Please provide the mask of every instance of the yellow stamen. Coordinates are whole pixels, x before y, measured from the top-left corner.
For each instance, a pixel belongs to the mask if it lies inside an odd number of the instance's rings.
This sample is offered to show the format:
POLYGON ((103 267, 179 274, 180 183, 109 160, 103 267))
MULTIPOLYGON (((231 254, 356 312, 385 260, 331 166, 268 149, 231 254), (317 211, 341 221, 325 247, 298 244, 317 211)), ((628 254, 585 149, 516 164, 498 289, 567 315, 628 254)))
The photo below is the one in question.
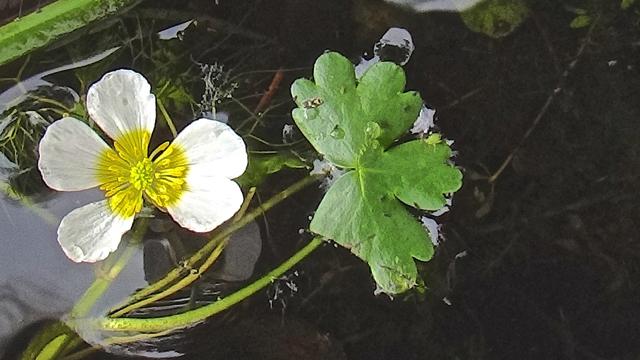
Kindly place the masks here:
POLYGON ((150 159, 154 159, 160 152, 165 150, 169 145, 169 142, 167 141, 158 146, 152 153, 149 157, 150 159))
POLYGON ((151 133, 140 130, 125 134, 114 141, 115 150, 109 149, 99 156, 97 168, 97 175, 101 184, 101 188, 109 199, 110 208, 117 214, 125 218, 131 217, 141 210, 144 195, 158 207, 163 208, 178 201, 186 187, 185 181, 188 171, 188 164, 184 150, 177 145, 164 143, 155 150, 151 156, 147 156, 148 144, 151 133), (165 150, 156 159, 152 160, 161 150, 165 150))
POLYGON ((154 186, 150 187, 146 193, 154 204, 160 208, 164 208, 178 201, 183 191, 187 189, 186 179, 189 165, 184 150, 178 145, 173 143, 161 154, 153 161, 155 169, 155 177, 154 186))

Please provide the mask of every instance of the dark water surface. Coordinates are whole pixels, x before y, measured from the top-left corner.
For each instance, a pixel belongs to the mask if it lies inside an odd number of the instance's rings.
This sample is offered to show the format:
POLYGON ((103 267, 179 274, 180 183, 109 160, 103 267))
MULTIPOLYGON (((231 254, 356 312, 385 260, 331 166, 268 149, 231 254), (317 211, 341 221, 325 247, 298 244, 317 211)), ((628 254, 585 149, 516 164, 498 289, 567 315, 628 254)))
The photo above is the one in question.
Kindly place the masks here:
MULTIPOLYGON (((133 344, 88 354, 88 358, 110 358, 126 353, 210 359, 631 359, 640 357, 640 211, 639 204, 640 148, 640 11, 637 5, 622 11, 617 0, 529 1, 527 19, 502 38, 471 31, 456 13, 418 13, 377 0, 206 1, 185 1, 145 1, 120 17, 109 19, 0 68, 0 106, 5 130, 10 109, 39 111, 46 122, 59 118, 55 106, 35 98, 19 99, 5 92, 17 82, 47 72, 26 88, 71 107, 104 72, 125 66, 146 75, 179 129, 210 109, 210 97, 203 100, 202 64, 222 64, 223 72, 215 86, 232 92, 233 98, 219 97, 216 108, 243 137, 252 151, 271 151, 312 161, 313 152, 304 140, 282 147, 282 126, 292 123, 289 87, 294 78, 311 76, 313 61, 325 50, 339 51, 356 62, 392 25, 409 29, 417 49, 405 68, 409 89, 418 90, 429 107, 436 109, 437 125, 446 138, 454 139, 455 163, 465 171, 464 188, 454 196, 452 210, 440 218, 445 238, 432 261, 418 265, 427 291, 413 291, 393 299, 377 295, 367 265, 345 250, 327 244, 314 252, 285 277, 229 311, 195 327, 154 342, 133 344), (284 78, 257 122, 252 114, 279 68, 284 78), (197 20, 175 39, 158 40, 157 32, 192 19, 197 20), (570 28, 576 9, 585 9, 593 20, 584 28, 570 28), (100 54, 106 58, 91 65, 50 71, 100 54)), ((3 195, 0 203, 0 354, 17 359, 34 333, 69 310, 100 271, 92 265, 71 263, 55 241, 58 222, 70 210, 100 198, 100 192, 54 193, 43 185, 35 166, 34 142, 27 140, 1 158, 2 179, 36 206, 3 195)), ((275 267, 311 238, 301 233, 323 194, 314 184, 278 205, 258 221, 263 242, 253 278, 275 267)), ((145 239, 154 249, 140 250, 94 311, 98 315, 144 285, 154 271, 165 271, 176 263, 162 251, 174 238, 196 248, 202 239, 161 225, 145 239)), ((150 315, 179 311, 193 297, 204 304, 245 284, 245 280, 216 282, 204 276, 199 287, 147 310, 150 315)), ((268 177, 257 186, 260 201, 266 200, 305 175, 305 170, 288 169, 268 177)), ((152 142, 159 143, 171 134, 160 118, 152 142)), ((36 137, 45 127, 21 118, 36 137)), ((249 240, 241 248, 253 248, 256 243, 249 240)))

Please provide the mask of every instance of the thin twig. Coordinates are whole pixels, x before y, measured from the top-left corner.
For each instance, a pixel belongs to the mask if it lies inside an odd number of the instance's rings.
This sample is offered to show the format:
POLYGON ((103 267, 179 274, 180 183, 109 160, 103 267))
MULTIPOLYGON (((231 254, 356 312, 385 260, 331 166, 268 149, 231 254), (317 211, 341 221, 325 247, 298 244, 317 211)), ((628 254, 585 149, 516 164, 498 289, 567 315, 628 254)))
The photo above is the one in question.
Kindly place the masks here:
POLYGON ((562 75, 558 81, 557 84, 545 103, 540 110, 530 126, 525 133, 519 145, 514 149, 511 152, 499 168, 489 179, 491 183, 495 182, 497 179, 510 163, 516 154, 523 146, 530 135, 540 122, 558 93, 561 91, 567 78, 570 73, 570 71, 574 69, 579 59, 583 53, 589 41, 589 37, 594 25, 592 25, 572 61, 562 75))
POLYGON ((283 78, 283 73, 282 69, 278 69, 275 74, 267 90, 254 110, 253 113, 257 115, 259 113, 264 110, 264 109, 279 88, 281 82, 283 78))

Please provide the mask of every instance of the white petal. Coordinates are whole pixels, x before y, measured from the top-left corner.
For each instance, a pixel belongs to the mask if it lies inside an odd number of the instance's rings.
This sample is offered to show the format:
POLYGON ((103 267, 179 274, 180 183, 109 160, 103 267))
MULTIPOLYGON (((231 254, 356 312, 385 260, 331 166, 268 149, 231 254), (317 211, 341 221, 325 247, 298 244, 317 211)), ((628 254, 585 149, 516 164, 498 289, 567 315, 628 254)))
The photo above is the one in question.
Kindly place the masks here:
POLYGON ((108 145, 87 125, 76 119, 68 117, 59 120, 48 126, 39 146, 39 158, 38 165, 45 183, 51 188, 61 191, 73 191, 87 189, 99 185, 95 170, 99 154, 109 150, 108 145))
POLYGON ((189 164, 189 175, 197 178, 208 177, 223 177, 231 179, 240 176, 245 171, 247 164, 247 152, 243 139, 238 135, 227 125, 214 120, 204 119, 199 119, 194 121, 181 131, 173 142, 184 150, 189 164))
POLYGON ((89 204, 74 210, 63 218, 58 230, 58 241, 66 255, 75 262, 93 262, 105 259, 110 253, 116 250, 124 233, 131 229, 134 217, 124 219, 113 213, 108 204, 108 199, 89 204))
POLYGON ((106 74, 96 83, 89 88, 87 95, 87 110, 92 119, 113 139, 119 139, 121 134, 134 130, 147 130, 150 134, 154 129, 156 114, 155 96, 150 91, 150 86, 147 80, 141 75, 131 70, 121 69, 106 74))
POLYGON ((221 177, 215 177, 196 179, 189 176, 187 180, 188 186, 188 190, 182 194, 179 201, 175 204, 167 206, 167 210, 176 221, 182 226, 190 230, 197 232, 207 232, 213 230, 222 223, 232 217, 239 209, 243 201, 243 195, 238 185, 231 180, 221 177))

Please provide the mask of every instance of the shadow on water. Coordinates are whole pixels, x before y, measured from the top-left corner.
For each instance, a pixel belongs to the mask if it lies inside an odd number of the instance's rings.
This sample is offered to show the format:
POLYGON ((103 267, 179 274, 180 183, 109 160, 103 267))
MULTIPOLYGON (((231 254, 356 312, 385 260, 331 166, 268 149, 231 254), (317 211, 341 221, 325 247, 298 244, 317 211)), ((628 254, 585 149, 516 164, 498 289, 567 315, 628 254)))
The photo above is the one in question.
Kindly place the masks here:
MULTIPOLYGON (((312 161, 313 151, 303 140, 281 147, 283 126, 292 123, 289 87, 294 78, 310 76, 314 59, 327 49, 338 51, 357 62, 392 25, 410 30, 416 50, 405 68, 409 89, 419 90, 429 107, 436 109, 436 124, 447 138, 455 139, 456 164, 465 170, 464 187, 454 198, 451 212, 440 217, 445 238, 432 261, 418 265, 427 291, 413 291, 393 299, 375 293, 368 266, 345 250, 326 244, 265 290, 201 325, 158 339, 136 342, 124 347, 88 353, 88 358, 109 358, 127 354, 237 359, 632 359, 640 355, 636 339, 640 326, 640 257, 638 183, 640 165, 639 36, 640 13, 636 5, 622 11, 617 1, 527 1, 524 21, 513 26, 495 19, 498 36, 470 30, 469 21, 453 11, 420 13, 382 1, 366 0, 216 2, 205 0, 144 2, 117 20, 96 24, 77 39, 59 42, 0 68, 0 93, 33 76, 116 48, 105 59, 91 65, 35 77, 27 88, 33 92, 16 103, 3 102, 3 123, 32 125, 28 136, 1 159, 5 182, 32 201, 31 206, 3 195, 0 205, 0 346, 9 358, 18 358, 33 334, 68 311, 100 270, 91 265, 71 263, 55 243, 58 220, 72 209, 101 197, 98 192, 54 193, 45 189, 37 171, 33 149, 42 127, 66 113, 84 115, 81 94, 106 71, 121 67, 132 68, 146 75, 179 129, 201 114, 227 119, 255 152, 273 152, 312 161), (254 113, 279 68, 283 80, 267 106, 254 113), (170 40, 159 40, 155 33, 192 19, 196 20, 170 40), (586 27, 570 27, 582 8, 591 18, 586 27), (41 102, 41 98, 56 99, 55 104, 41 102)), ((262 242, 247 242, 261 251, 252 279, 265 273, 308 242, 308 219, 323 194, 314 185, 278 205, 258 221, 262 242)), ((135 258, 94 311, 103 313, 145 283, 145 272, 164 272, 204 240, 160 222, 135 258)), ((247 283, 247 278, 212 279, 205 276, 195 286, 137 314, 142 317, 209 303, 247 283)), ((286 169, 259 182, 257 198, 263 201, 304 176, 305 170, 286 169)), ((152 143, 157 144, 170 137, 170 130, 160 115, 152 143)))

